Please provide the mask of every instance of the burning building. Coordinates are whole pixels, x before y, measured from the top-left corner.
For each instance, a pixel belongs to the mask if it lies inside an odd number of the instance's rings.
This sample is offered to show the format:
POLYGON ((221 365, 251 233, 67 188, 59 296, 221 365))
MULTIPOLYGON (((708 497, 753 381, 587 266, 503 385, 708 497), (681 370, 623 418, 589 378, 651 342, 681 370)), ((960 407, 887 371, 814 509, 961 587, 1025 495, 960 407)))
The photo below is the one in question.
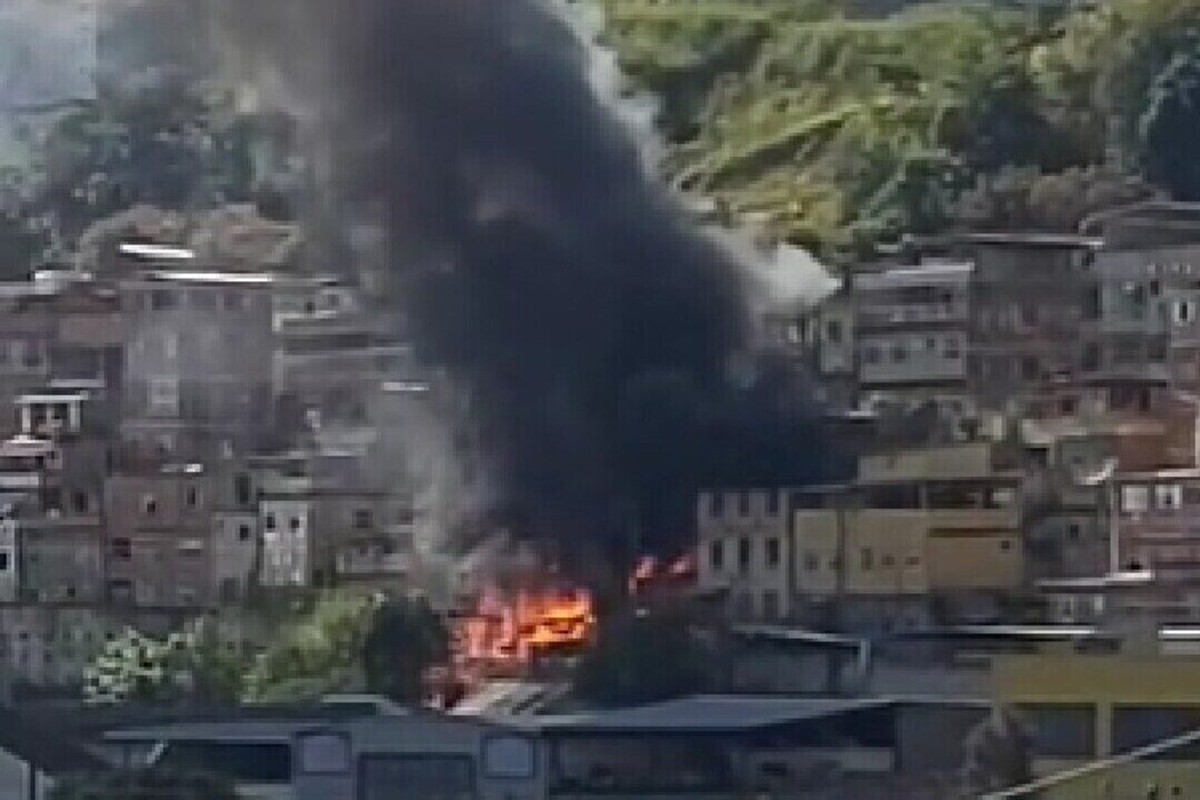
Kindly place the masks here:
POLYGON ((579 655, 593 640, 598 615, 591 590, 570 580, 528 543, 515 543, 503 533, 482 543, 458 566, 456 598, 451 612, 453 641, 453 671, 458 679, 468 684, 495 677, 512 677, 528 674, 550 661, 579 655))

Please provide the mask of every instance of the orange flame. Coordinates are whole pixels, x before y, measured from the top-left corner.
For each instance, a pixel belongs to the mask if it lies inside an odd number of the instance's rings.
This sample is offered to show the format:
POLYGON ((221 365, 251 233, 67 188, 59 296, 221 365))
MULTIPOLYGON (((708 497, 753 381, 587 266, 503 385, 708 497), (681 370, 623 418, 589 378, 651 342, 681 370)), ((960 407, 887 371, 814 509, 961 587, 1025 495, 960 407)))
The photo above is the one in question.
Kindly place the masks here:
POLYGON ((489 586, 480 593, 475 610, 457 623, 455 632, 457 659, 462 670, 498 671, 523 669, 540 654, 549 651, 571 650, 586 646, 592 639, 596 624, 593 601, 590 593, 582 589, 541 593, 525 590, 507 598, 494 586, 489 586))

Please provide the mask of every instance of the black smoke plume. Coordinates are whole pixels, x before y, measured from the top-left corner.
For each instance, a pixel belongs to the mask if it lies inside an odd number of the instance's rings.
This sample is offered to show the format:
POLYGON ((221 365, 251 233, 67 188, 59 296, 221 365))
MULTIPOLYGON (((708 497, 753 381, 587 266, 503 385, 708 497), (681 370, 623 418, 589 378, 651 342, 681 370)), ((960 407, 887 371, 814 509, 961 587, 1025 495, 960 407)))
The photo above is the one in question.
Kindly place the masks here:
POLYGON ((700 234, 643 169, 635 142, 598 100, 583 74, 584 52, 562 21, 536 0, 233 0, 222 21, 236 42, 236 57, 286 104, 310 110, 328 189, 323 206, 341 218, 382 220, 390 239, 388 289, 426 361, 447 366, 470 390, 472 421, 504 506, 525 533, 558 543, 568 555, 601 552, 626 557, 637 529, 642 550, 668 549, 681 543, 692 525, 696 487, 717 483, 750 485, 810 479, 821 459, 803 415, 804 391, 788 370, 759 363, 739 381, 731 379, 730 361, 747 351, 752 338, 742 271, 729 255, 700 234))

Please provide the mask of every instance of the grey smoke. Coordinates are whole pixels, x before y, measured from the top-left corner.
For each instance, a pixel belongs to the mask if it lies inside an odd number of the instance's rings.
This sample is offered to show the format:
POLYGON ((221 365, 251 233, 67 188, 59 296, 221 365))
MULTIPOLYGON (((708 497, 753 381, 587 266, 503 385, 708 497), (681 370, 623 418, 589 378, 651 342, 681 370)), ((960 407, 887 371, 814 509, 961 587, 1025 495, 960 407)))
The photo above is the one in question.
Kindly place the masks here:
MULTIPOLYGON (((625 550, 632 520, 637 519, 645 548, 661 549, 680 541, 690 526, 693 491, 704 483, 791 481, 812 477, 820 467, 819 447, 808 436, 805 387, 787 367, 755 359, 751 382, 730 381, 730 363, 744 363, 754 339, 750 301, 762 284, 725 246, 699 233, 677 203, 647 174, 645 153, 625 114, 614 112, 595 89, 595 64, 563 18, 536 0, 231 0, 219 6, 227 66, 252 85, 249 102, 299 109, 307 121, 308 141, 324 182, 321 210, 348 224, 376 223, 388 232, 386 290, 427 363, 444 365, 469 395, 471 443, 481 452, 507 525, 562 546, 565 556, 625 550)), ((762 272, 777 278, 787 266, 762 272)))

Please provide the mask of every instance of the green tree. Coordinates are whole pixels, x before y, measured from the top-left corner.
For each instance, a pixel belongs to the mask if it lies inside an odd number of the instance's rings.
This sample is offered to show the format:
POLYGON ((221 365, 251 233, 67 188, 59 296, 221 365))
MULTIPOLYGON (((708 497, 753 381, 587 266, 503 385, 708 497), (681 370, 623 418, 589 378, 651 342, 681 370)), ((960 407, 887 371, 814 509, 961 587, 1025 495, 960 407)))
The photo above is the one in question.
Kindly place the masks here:
POLYGON ((87 703, 93 705, 114 705, 128 702, 151 703, 197 703, 209 705, 235 702, 239 697, 245 664, 244 654, 237 648, 222 642, 213 621, 199 618, 161 641, 130 628, 108 643, 84 671, 84 696, 87 703))
POLYGON ((362 660, 363 649, 376 610, 382 598, 351 594, 331 593, 319 597, 312 606, 297 619, 284 627, 265 651, 257 656, 245 679, 244 698, 252 702, 299 702, 314 701, 329 693, 362 690, 366 684, 362 660))
POLYGON ((92 775, 69 779, 56 785, 49 795, 49 800, 239 800, 239 795, 228 782, 210 776, 173 773, 156 770, 120 770, 97 775, 92 775))
POLYGON ((957 198, 952 215, 954 225, 970 230, 990 231, 1011 229, 1074 232, 1087 216, 1096 212, 1156 197, 1161 193, 1137 174, 1129 174, 1111 165, 1097 165, 1081 168, 1070 168, 1057 173, 1045 173, 1035 167, 1007 167, 994 174, 978 176, 974 185, 957 198))
POLYGON ((708 681, 711 661, 710 653, 694 636, 690 622, 683 614, 670 609, 648 614, 638 613, 618 615, 603 624, 598 634, 596 645, 583 659, 575 676, 574 693, 585 701, 604 706, 652 702, 702 691, 708 681))
POLYGON ((387 601, 374 612, 363 647, 362 658, 368 690, 399 702, 416 703, 423 698, 424 679, 430 667, 445 663, 449 656, 449 634, 441 619, 424 600, 395 599, 387 601))

